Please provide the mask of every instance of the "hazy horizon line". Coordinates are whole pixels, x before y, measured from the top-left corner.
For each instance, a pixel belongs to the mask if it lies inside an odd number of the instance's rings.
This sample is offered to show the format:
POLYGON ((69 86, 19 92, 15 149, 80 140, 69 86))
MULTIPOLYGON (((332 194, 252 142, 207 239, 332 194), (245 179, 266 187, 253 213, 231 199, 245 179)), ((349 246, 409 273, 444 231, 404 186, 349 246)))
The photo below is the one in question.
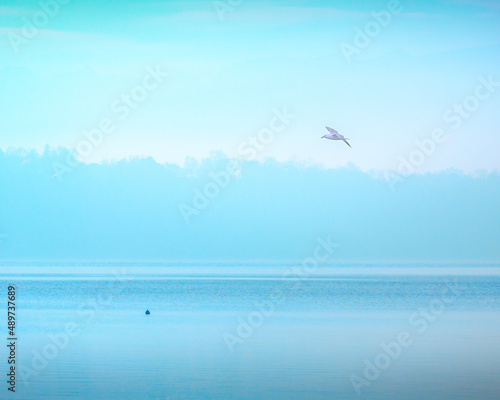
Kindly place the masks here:
MULTIPOLYGON (((386 179, 385 173, 396 173, 402 176, 423 176, 449 173, 450 174, 458 173, 473 178, 480 178, 486 175, 500 175, 500 169, 493 169, 481 168, 470 171, 455 167, 444 168, 433 171, 419 171, 417 168, 415 171, 402 173, 396 168, 388 169, 380 169, 372 168, 366 169, 362 168, 354 162, 349 162, 344 165, 328 166, 321 162, 312 160, 300 159, 293 157, 287 159, 281 160, 273 156, 263 157, 259 159, 246 159, 243 157, 237 157, 231 156, 222 150, 214 150, 209 153, 209 156, 198 157, 194 156, 186 156, 182 164, 175 161, 161 161, 150 155, 133 154, 120 158, 109 159, 104 158, 98 162, 93 161, 87 162, 81 159, 77 159, 77 163, 83 166, 90 166, 94 165, 103 166, 114 165, 126 162, 130 162, 151 160, 159 166, 176 166, 182 169, 193 169, 193 162, 198 163, 197 168, 201 169, 204 162, 225 159, 229 161, 236 161, 242 163, 250 163, 255 162, 260 164, 271 163, 275 163, 283 165, 290 164, 304 168, 316 168, 322 170, 356 170, 369 176, 375 178, 386 179)), ((23 146, 11 147, 13 146, 5 147, 0 144, 0 155, 9 156, 16 156, 26 158, 31 155, 35 155, 41 158, 45 156, 60 156, 62 152, 76 153, 75 149, 70 147, 60 145, 52 146, 46 144, 42 150, 36 147, 28 148, 23 146)))

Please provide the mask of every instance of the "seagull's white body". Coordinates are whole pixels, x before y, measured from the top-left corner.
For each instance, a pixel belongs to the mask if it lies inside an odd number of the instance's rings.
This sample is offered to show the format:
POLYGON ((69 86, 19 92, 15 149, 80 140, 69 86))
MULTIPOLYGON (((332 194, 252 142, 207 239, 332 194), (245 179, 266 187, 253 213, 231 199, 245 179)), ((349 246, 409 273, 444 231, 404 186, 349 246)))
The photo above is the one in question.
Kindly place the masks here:
POLYGON ((351 147, 347 140, 351 140, 349 138, 345 138, 344 136, 340 134, 335 130, 331 128, 327 127, 325 127, 329 132, 329 133, 321 137, 331 140, 341 140, 345 142, 349 147, 351 147))

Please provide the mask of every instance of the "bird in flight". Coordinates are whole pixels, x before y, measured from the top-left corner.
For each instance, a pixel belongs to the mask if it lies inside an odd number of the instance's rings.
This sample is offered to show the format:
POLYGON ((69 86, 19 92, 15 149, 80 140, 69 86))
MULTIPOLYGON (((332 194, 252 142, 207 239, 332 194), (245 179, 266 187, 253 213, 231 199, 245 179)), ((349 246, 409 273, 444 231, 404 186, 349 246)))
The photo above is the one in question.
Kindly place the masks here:
POLYGON ((324 138, 332 140, 341 140, 345 142, 349 147, 351 147, 347 140, 351 140, 349 138, 345 138, 343 135, 339 134, 336 130, 329 127, 326 127, 326 128, 329 132, 329 133, 321 137, 324 138))

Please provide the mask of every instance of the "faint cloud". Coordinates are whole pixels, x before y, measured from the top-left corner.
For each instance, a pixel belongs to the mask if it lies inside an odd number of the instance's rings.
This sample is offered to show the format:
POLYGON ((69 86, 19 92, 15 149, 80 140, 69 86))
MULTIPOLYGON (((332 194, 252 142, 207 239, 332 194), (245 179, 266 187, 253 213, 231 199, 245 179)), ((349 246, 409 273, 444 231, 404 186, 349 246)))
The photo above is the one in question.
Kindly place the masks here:
POLYGON ((426 17, 433 16, 435 16, 430 14, 419 12, 408 12, 404 13, 401 13, 400 16, 407 17, 421 18, 426 17))
MULTIPOLYGON (((370 17, 370 13, 337 9, 324 7, 301 7, 291 6, 283 7, 262 5, 258 5, 251 8, 239 8, 233 11, 227 19, 235 21, 263 22, 267 21, 272 22, 293 22, 311 19, 346 18, 365 18, 370 17)), ((146 21, 149 23, 164 23, 168 21, 179 20, 199 20, 212 21, 219 20, 217 13, 212 10, 200 11, 185 11, 175 12, 150 18, 146 21)))
POLYGON ((30 14, 33 10, 26 9, 19 7, 4 6, 0 6, 0 16, 22 16, 30 14))
POLYGON ((488 8, 494 10, 499 10, 500 12, 500 2, 498 1, 482 0, 452 0, 448 3, 454 4, 467 5, 485 8, 488 8))
POLYGON ((490 18, 495 17, 495 14, 491 12, 481 12, 483 13, 479 13, 478 12, 477 17, 482 18, 490 18))
MULTIPOLYGON (((60 31, 48 29, 40 29, 39 27, 38 31, 37 36, 42 37, 50 38, 73 39, 99 39, 103 37, 103 35, 82 33, 81 32, 67 31, 60 31)), ((23 28, 17 27, 0 27, 0 35, 2 35, 10 33, 19 35, 23 35, 23 28)))
POLYGON ((361 11, 351 11, 332 8, 312 7, 288 7, 280 8, 276 7, 276 11, 283 10, 288 11, 292 15, 304 19, 312 17, 319 17, 323 18, 338 17, 365 18, 372 16, 369 12, 361 11))

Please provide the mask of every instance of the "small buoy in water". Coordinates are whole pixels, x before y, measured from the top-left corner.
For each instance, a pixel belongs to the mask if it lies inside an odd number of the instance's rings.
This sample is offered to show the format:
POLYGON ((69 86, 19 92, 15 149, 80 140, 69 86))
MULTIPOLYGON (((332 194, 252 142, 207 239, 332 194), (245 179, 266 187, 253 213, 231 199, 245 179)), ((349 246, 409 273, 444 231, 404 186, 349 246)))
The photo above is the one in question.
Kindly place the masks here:
POLYGON ((147 309, 145 313, 147 315, 151 314, 149 313, 151 312, 147 309))

